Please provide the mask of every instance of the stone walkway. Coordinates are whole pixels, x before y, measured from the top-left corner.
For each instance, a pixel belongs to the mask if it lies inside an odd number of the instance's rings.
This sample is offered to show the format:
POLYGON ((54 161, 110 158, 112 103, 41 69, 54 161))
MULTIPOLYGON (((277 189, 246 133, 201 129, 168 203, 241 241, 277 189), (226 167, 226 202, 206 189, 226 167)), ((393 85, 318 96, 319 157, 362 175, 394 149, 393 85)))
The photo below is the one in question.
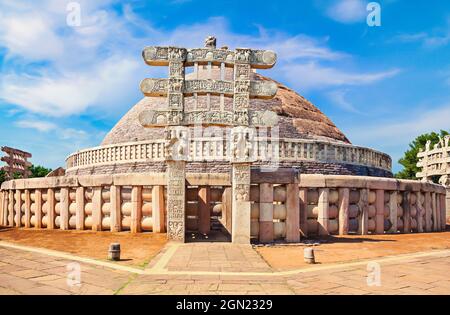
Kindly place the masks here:
POLYGON ((229 244, 201 244, 170 245, 145 270, 141 269, 118 270, 100 262, 94 264, 81 260, 61 258, 56 254, 52 255, 10 247, 0 246, 0 294, 201 294, 377 294, 450 294, 450 250, 435 252, 413 254, 391 258, 383 258, 369 263, 363 262, 334 265, 317 265, 307 269, 285 272, 271 272, 270 268, 250 246, 237 246, 229 244), (79 266, 81 286, 77 286, 76 279, 77 266, 79 266), (375 277, 378 268, 380 278, 375 277), (196 271, 190 270, 193 266, 197 266, 196 271), (368 275, 372 282, 368 286, 368 275))
POLYGON ((198 271, 221 272, 271 272, 272 270, 256 251, 253 250, 251 246, 239 245, 234 245, 230 243, 220 243, 216 244, 206 243, 198 243, 196 244, 187 244, 178 248, 168 263, 167 268, 170 271, 198 271))

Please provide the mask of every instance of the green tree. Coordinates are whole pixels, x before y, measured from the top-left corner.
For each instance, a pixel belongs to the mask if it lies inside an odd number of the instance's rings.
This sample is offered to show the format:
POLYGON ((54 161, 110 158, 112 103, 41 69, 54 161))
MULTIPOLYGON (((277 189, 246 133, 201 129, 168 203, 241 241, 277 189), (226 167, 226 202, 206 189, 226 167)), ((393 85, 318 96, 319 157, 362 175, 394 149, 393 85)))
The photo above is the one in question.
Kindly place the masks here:
POLYGON ((7 175, 5 171, 4 170, 0 170, 0 185, 7 180, 7 175))
POLYGON ((29 167, 29 169, 31 173, 30 178, 34 178, 43 177, 47 176, 52 170, 53 169, 49 169, 42 166, 36 165, 38 166, 33 165, 29 167))
POLYGON ((21 173, 17 172, 15 172, 15 174, 14 172, 12 176, 13 178, 14 179, 21 179, 23 177, 21 173))
MULTIPOLYGON (((449 131, 441 130, 440 133, 433 132, 421 135, 417 137, 409 144, 409 150, 407 150, 402 158, 400 158, 398 162, 403 166, 403 170, 399 171, 395 176, 396 178, 403 179, 417 179, 416 174, 420 169, 416 165, 418 161, 417 155, 420 149, 425 149, 426 143, 430 139, 432 146, 439 142, 439 137, 444 137, 445 135, 449 135, 449 131)), ((436 181, 439 179, 435 178, 434 181, 436 181)))

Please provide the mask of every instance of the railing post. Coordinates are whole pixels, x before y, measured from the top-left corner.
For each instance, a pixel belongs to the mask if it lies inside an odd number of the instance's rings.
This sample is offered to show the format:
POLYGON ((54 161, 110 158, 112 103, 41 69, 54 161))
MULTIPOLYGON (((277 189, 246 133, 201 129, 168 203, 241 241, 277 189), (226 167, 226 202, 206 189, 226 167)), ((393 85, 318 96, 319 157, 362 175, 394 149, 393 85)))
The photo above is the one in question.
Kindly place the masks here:
POLYGON ((368 199, 369 190, 367 189, 360 189, 360 199, 358 203, 359 208, 360 210, 360 214, 358 228, 358 233, 361 235, 367 235, 368 233, 368 199))
POLYGON ((22 226, 21 221, 21 216, 22 218, 21 211, 22 201, 21 196, 21 192, 20 190, 16 190, 16 205, 15 203, 16 211, 16 216, 15 221, 16 219, 16 225, 17 227, 21 227, 22 226))
POLYGON ((299 190, 299 195, 300 215, 300 228, 301 236, 306 237, 308 236, 307 214, 307 206, 308 202, 307 199, 307 193, 308 189, 306 188, 302 188, 300 189, 299 190))
POLYGON ((209 186, 200 186, 198 189, 198 220, 199 222, 198 229, 201 234, 208 234, 210 231, 211 208, 210 205, 210 191, 209 186))
POLYGON ((259 241, 262 243, 268 243, 273 242, 274 238, 273 215, 273 185, 268 183, 260 183, 259 186, 260 193, 259 194, 260 198, 259 203, 259 241))
POLYGON ((47 229, 54 229, 55 225, 55 192, 53 188, 49 188, 47 194, 48 202, 47 200, 48 205, 47 222, 47 229))
POLYGON ((225 227, 228 232, 231 236, 232 230, 232 188, 227 186, 224 190, 222 197, 222 203, 223 207, 222 211, 225 218, 224 223, 225 221, 225 227))
POLYGON ((376 228, 375 233, 378 234, 384 234, 384 207, 385 209, 384 196, 385 192, 383 189, 379 189, 377 190, 376 191, 376 228))
POLYGON ((432 230, 436 232, 437 230, 438 232, 437 215, 437 206, 436 199, 436 195, 434 192, 431 194, 432 210, 432 217, 433 219, 432 230))
POLYGON ((327 188, 319 188, 318 212, 318 217, 319 229, 318 231, 319 235, 329 235, 329 189, 327 188))
POLYGON ((446 219, 447 221, 446 214, 446 198, 445 194, 440 194, 441 202, 441 212, 442 216, 441 223, 442 227, 441 227, 444 232, 446 229, 446 219))
POLYGON ((339 235, 347 235, 349 230, 349 199, 350 189, 348 188, 340 188, 338 192, 339 194, 339 235))
POLYGON ((35 215, 36 221, 35 228, 40 229, 42 226, 42 192, 40 189, 36 189, 35 192, 35 202, 36 208, 35 215))
POLYGON ((131 225, 130 229, 131 233, 137 233, 141 232, 141 228, 142 208, 142 186, 133 186, 132 188, 131 203, 132 201, 131 221, 131 225))
POLYGON ((102 229, 102 187, 100 186, 98 187, 94 187, 93 189, 92 206, 93 207, 92 212, 92 219, 93 221, 92 226, 92 230, 95 231, 101 231, 102 229))
POLYGON ((14 192, 15 191, 11 190, 9 192, 9 203, 8 208, 9 222, 8 226, 13 227, 14 227, 14 202, 15 204, 14 197, 14 192))
POLYGON ((410 197, 410 192, 404 190, 403 195, 402 201, 403 215, 403 233, 410 233, 411 231, 411 217, 410 213, 411 208, 410 197))
POLYGON ((397 224, 398 218, 398 206, 397 195, 397 191, 394 191, 390 193, 389 208, 390 210, 389 219, 391 223, 391 226, 388 232, 391 233, 397 233, 398 229, 398 222, 397 224))
POLYGON ((424 197, 421 197, 425 195, 423 195, 420 190, 419 191, 416 195, 417 195, 416 199, 417 199, 416 203, 417 209, 417 226, 419 234, 424 232, 424 216, 425 210, 424 197))
POLYGON ((425 194, 425 231, 427 232, 431 232, 432 230, 432 219, 431 221, 432 213, 432 199, 431 192, 428 192, 428 190, 425 194))
POLYGON ((122 187, 114 185, 110 187, 110 211, 111 229, 110 227, 111 232, 120 232, 121 230, 121 188, 122 187))
POLYGON ((299 192, 299 188, 298 183, 294 183, 290 184, 287 184, 286 191, 286 206, 287 210, 286 225, 286 242, 291 242, 295 243, 300 241, 300 211, 299 192))
POLYGON ((85 216, 85 191, 84 187, 77 187, 76 192, 76 229, 79 230, 84 230, 85 224, 84 226, 85 216))
POLYGON ((6 225, 4 223, 4 198, 5 193, 4 191, 0 191, 0 226, 6 225))
POLYGON ((60 193, 60 229, 63 230, 68 230, 69 228, 69 189, 67 188, 61 188, 60 193))
POLYGON ((152 213, 153 219, 153 232, 158 233, 165 233, 165 211, 164 190, 164 186, 158 186, 160 185, 152 187, 152 205, 153 215, 152 213))
POLYGON ((450 187, 446 187, 445 206, 446 204, 446 221, 449 220, 450 220, 450 187))
POLYGON ((24 215, 25 221, 25 228, 30 228, 31 209, 31 201, 30 192, 27 188, 27 190, 25 190, 25 211, 24 215))

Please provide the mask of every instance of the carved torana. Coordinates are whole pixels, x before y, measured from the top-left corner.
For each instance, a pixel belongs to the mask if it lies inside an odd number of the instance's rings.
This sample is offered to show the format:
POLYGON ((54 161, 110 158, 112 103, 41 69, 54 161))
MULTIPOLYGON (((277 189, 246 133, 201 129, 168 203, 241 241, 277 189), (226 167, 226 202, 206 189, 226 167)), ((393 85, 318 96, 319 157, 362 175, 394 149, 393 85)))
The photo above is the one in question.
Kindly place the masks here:
POLYGON ((422 169, 416 176, 426 182, 430 182, 433 176, 439 176, 439 183, 448 187, 450 187, 450 135, 440 138, 438 143, 436 143, 432 148, 431 141, 427 141, 425 146, 425 150, 419 151, 418 155, 419 161, 416 165, 422 169))

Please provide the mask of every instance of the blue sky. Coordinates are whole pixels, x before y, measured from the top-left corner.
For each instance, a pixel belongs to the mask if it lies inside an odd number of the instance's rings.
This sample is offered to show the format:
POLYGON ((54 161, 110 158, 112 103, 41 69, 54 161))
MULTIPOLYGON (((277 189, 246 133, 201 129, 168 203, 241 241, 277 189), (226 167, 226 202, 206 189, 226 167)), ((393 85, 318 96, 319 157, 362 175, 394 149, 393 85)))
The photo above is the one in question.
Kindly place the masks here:
MULTIPOLYGON (((422 1, 391 0, 377 1, 381 6, 381 27, 369 27, 366 22, 368 0, 263 1, 218 1, 184 0, 125 1, 101 0, 78 1, 81 9, 81 25, 77 27, 67 25, 67 4, 71 1, 53 0, 29 1, 0 0, 0 144, 17 147, 34 153, 32 162, 50 167, 62 166, 67 155, 79 149, 98 145, 108 131, 142 96, 138 88, 140 80, 146 77, 165 75, 162 69, 145 66, 141 58, 142 48, 147 45, 177 45, 187 47, 201 47, 207 34, 217 35, 219 46, 274 49, 278 54, 279 61, 276 67, 263 73, 288 85, 310 100, 335 122, 354 144, 371 147, 390 154, 396 162, 414 137, 424 132, 450 128, 450 1, 422 1)), ((398 171, 401 167, 395 162, 393 171, 398 171)))

